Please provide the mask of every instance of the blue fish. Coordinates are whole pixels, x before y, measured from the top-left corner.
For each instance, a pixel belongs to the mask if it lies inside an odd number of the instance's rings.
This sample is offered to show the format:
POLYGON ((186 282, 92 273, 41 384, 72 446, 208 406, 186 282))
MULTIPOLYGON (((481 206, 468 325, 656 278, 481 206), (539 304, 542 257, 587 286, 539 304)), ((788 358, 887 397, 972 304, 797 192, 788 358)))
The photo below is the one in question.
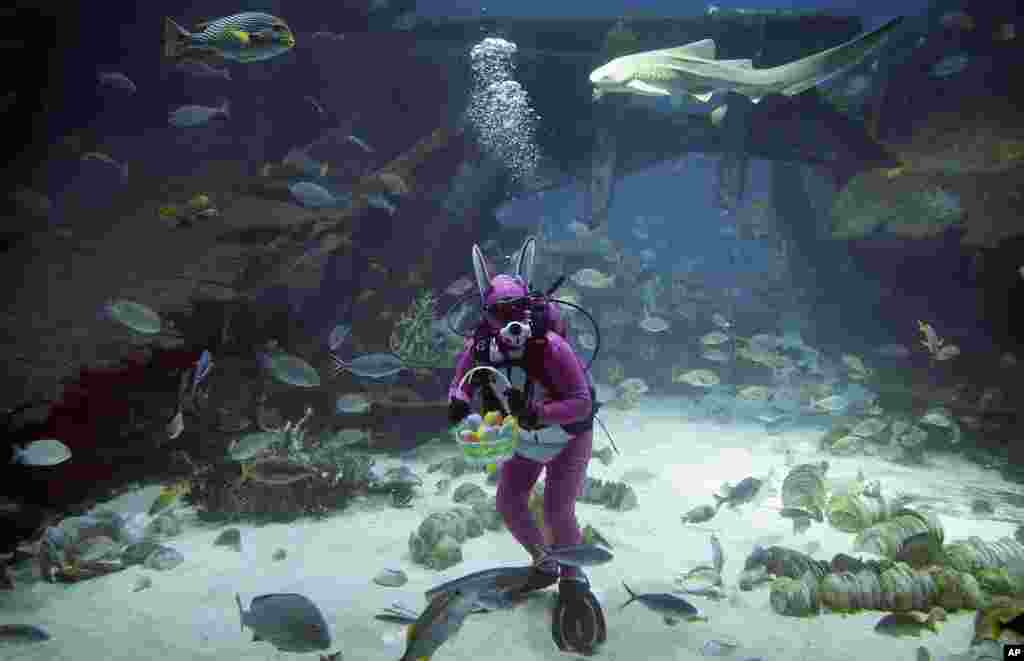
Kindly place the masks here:
POLYGON ((336 205, 339 201, 332 193, 320 185, 306 181, 289 184, 289 189, 293 196, 304 206, 310 208, 322 208, 336 205))
POLYGON ((345 361, 335 354, 331 355, 335 365, 335 373, 345 370, 358 376, 379 379, 396 375, 405 368, 404 362, 397 355, 389 353, 372 353, 354 357, 350 362, 345 361))
POLYGON ((196 363, 193 373, 191 396, 194 398, 198 387, 206 378, 212 369, 213 363, 212 356, 208 350, 204 350, 196 363))
POLYGON ((195 105, 188 105, 182 106, 169 113, 168 120, 170 125, 180 128, 185 128, 201 126, 206 124, 212 120, 219 118, 230 119, 230 107, 229 102, 226 98, 219 107, 214 107, 195 105))
POLYGON ((136 85, 124 74, 120 72, 99 72, 98 79, 100 85, 124 91, 132 94, 137 91, 136 85))
POLYGON ((397 207, 383 195, 376 194, 367 195, 367 202, 372 207, 385 210, 391 215, 394 215, 397 210, 397 207))

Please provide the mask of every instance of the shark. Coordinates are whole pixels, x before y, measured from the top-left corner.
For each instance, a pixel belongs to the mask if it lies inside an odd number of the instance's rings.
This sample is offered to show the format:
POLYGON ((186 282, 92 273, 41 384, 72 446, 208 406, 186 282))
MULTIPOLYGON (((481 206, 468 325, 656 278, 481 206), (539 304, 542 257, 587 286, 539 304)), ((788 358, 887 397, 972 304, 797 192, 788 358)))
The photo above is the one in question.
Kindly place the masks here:
POLYGON ((594 99, 598 100, 607 94, 672 97, 691 96, 702 102, 708 102, 715 93, 731 91, 749 97, 755 104, 769 94, 794 96, 849 70, 882 45, 904 19, 898 16, 876 29, 837 46, 789 63, 765 69, 755 69, 751 59, 716 60, 716 46, 713 39, 705 39, 676 47, 630 54, 616 58, 594 70, 590 76, 594 99))

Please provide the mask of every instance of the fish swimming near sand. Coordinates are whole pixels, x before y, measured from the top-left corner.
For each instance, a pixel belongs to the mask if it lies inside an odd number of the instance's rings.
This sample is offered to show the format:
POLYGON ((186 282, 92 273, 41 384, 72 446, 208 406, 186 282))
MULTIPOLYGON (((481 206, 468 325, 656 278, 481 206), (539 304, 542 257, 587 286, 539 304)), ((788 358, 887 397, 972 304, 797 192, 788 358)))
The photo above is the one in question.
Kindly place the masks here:
POLYGON ((513 590, 522 586, 532 574, 532 566, 517 566, 513 567, 499 567, 471 573, 436 586, 425 592, 425 597, 431 602, 436 596, 444 592, 459 590, 483 593, 489 591, 499 592, 513 590))
POLYGON ((637 601, 662 616, 667 625, 672 626, 681 621, 703 621, 707 619, 699 615, 698 609, 681 597, 667 593, 656 593, 636 594, 623 582, 624 587, 631 598, 620 607, 620 611, 635 601, 637 601))
POLYGON ((581 567, 602 565, 611 561, 614 557, 607 549, 591 544, 581 544, 572 546, 552 547, 546 557, 556 560, 559 564, 581 567))
POLYGON ((236 601, 239 611, 243 630, 247 626, 254 631, 253 641, 268 641, 277 649, 284 652, 305 653, 328 649, 332 642, 324 616, 313 602, 303 595, 291 593, 262 595, 253 599, 247 612, 243 607, 240 597, 236 594, 236 601))
POLYGON ((713 494, 719 509, 723 504, 728 503, 730 508, 734 508, 738 505, 744 504, 753 500, 759 492, 763 483, 761 480, 753 477, 747 477, 740 481, 736 486, 729 489, 727 495, 723 496, 713 494))
POLYGON ((458 589, 437 594, 416 621, 407 628, 407 647, 400 661, 420 661, 430 658, 446 641, 460 630, 467 616, 477 608, 474 592, 458 589))
POLYGON ((713 39, 705 39, 673 48, 636 53, 617 58, 594 70, 590 76, 595 100, 606 94, 617 93, 644 96, 690 96, 705 103, 716 93, 729 91, 745 95, 756 103, 769 94, 796 95, 851 69, 884 43, 902 22, 902 17, 896 17, 878 28, 840 45, 786 64, 766 69, 754 69, 751 59, 716 60, 716 45, 713 39))

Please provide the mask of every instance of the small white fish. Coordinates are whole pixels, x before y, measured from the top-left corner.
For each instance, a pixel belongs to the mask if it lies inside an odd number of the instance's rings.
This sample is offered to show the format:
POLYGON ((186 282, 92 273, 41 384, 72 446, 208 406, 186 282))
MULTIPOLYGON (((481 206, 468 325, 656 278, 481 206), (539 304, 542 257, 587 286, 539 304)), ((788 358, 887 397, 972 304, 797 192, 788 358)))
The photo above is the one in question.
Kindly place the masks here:
POLYGON ((126 178, 128 174, 128 169, 127 164, 122 164, 118 162, 110 156, 101 152, 86 152, 80 157, 82 161, 86 161, 93 160, 101 162, 111 166, 119 170, 122 178, 126 178))
POLYGON ((174 127, 183 128, 202 126, 216 118, 230 119, 230 102, 226 98, 220 106, 215 107, 195 105, 188 105, 182 106, 170 112, 168 118, 169 124, 174 127))
POLYGON ((214 78, 226 80, 231 80, 231 76, 228 69, 215 67, 208 63, 200 60, 184 59, 176 63, 175 67, 177 70, 197 78, 214 78))
POLYGON ((120 72, 99 72, 97 76, 100 85, 124 91, 130 94, 134 94, 137 90, 136 85, 124 74, 120 72))
POLYGON ((31 466, 52 466, 60 464, 71 458, 71 451, 66 445, 56 439, 44 439, 35 441, 22 448, 15 446, 11 462, 31 466))
POLYGON ((848 405, 848 401, 840 395, 832 395, 819 400, 812 401, 811 406, 817 410, 830 413, 837 413, 845 410, 848 405))
POLYGON ((175 440, 183 433, 185 426, 184 421, 183 412, 180 408, 167 424, 166 429, 169 440, 175 440))
POLYGON ((289 185, 289 189, 293 196, 304 206, 308 208, 320 208, 332 206, 338 203, 338 199, 329 191, 323 187, 312 182, 304 181, 289 185))
POLYGON ((368 153, 372 153, 374 150, 370 145, 358 137, 354 135, 348 135, 346 139, 352 142, 357 145, 361 148, 368 153))
POLYGON ((964 71, 968 66, 970 59, 968 55, 962 53, 945 57, 933 66, 931 72, 934 77, 941 78, 945 78, 964 71))

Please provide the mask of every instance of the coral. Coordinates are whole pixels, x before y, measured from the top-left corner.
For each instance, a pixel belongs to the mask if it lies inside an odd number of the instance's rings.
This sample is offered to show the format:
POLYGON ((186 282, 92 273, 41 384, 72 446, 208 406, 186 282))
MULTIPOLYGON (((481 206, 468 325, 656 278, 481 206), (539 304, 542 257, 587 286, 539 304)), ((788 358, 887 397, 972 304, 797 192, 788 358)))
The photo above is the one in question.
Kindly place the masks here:
POLYGON ((442 512, 433 513, 423 520, 417 529, 410 534, 409 543, 410 556, 415 563, 441 572, 463 560, 462 545, 466 540, 482 536, 486 530, 499 531, 503 524, 493 497, 473 502, 470 507, 458 507, 442 512))
POLYGON ((462 340, 449 334, 439 336, 435 329, 437 306, 437 300, 431 291, 424 289, 413 301, 408 309, 397 321, 390 337, 390 350, 401 358, 407 367, 416 368, 449 368, 454 366, 458 351, 462 349, 462 340))

